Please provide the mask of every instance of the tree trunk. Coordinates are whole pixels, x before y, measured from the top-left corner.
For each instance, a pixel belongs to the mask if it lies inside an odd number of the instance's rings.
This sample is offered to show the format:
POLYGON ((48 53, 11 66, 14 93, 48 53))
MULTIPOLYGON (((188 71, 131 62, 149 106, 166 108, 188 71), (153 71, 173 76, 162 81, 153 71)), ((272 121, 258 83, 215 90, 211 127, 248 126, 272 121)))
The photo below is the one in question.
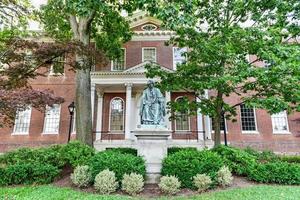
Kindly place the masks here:
MULTIPOLYGON (((75 101, 76 109, 76 138, 80 141, 93 147, 92 119, 91 98, 91 85, 90 70, 90 66, 87 66, 87 60, 85 56, 76 53, 76 60, 80 67, 76 71, 76 97, 75 101)), ((74 16, 70 16, 70 20, 75 39, 81 42, 87 46, 90 44, 90 24, 89 19, 85 18, 80 18, 78 22, 74 16)))
POLYGON ((221 92, 218 92, 216 102, 216 114, 214 118, 214 123, 213 125, 215 130, 214 131, 214 146, 216 147, 220 145, 221 143, 221 121, 223 116, 222 111, 223 100, 222 97, 223 96, 221 92))

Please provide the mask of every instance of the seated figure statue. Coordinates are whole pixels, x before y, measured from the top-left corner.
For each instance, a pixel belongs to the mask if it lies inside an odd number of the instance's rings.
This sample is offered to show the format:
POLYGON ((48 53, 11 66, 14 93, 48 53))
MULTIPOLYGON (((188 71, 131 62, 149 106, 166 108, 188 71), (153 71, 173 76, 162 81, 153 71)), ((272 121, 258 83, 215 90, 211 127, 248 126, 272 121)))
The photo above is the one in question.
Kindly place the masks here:
POLYGON ((165 108, 165 101, 163 96, 161 92, 158 88, 154 87, 154 82, 150 79, 147 84, 147 87, 143 92, 140 104, 140 108, 141 124, 146 125, 164 125, 164 117, 166 113, 165 108))

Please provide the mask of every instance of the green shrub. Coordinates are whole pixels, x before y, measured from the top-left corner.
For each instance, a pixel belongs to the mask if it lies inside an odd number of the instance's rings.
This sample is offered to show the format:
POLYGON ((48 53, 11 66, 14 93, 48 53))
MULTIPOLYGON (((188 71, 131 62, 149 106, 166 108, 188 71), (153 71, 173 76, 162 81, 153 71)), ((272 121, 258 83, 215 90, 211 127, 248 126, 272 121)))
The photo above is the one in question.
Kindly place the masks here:
POLYGON ((116 180, 115 173, 107 169, 100 172, 100 173, 96 175, 95 180, 94 186, 97 191, 101 194, 111 194, 109 193, 115 192, 118 186, 118 182, 116 180))
POLYGON ((186 148, 182 147, 171 147, 167 149, 167 155, 172 155, 170 154, 176 153, 182 150, 192 150, 197 151, 197 148, 193 147, 184 147, 186 148))
POLYGON ((209 176, 205 174, 197 174, 197 175, 193 177, 193 182, 199 193, 206 191, 211 185, 213 183, 210 177, 211 176, 209 176))
POLYGON ((90 167, 85 165, 83 166, 77 166, 74 170, 70 177, 73 184, 79 187, 87 187, 92 181, 92 176, 91 172, 89 168, 90 167))
POLYGON ((257 164, 256 168, 251 171, 248 175, 248 179, 256 181, 262 183, 268 183, 289 184, 300 184, 300 166, 297 164, 293 164, 285 162, 272 162, 268 163, 261 163, 257 164))
POLYGON ((179 180, 174 176, 162 176, 158 185, 162 192, 171 195, 173 195, 180 191, 180 188, 181 184, 179 180))
POLYGON ((119 182, 121 181, 124 175, 125 174, 129 174, 133 172, 143 175, 145 177, 146 173, 145 162, 142 158, 138 156, 134 156, 130 154, 123 154, 119 152, 115 151, 105 151, 95 154, 91 159, 89 163, 91 168, 93 177, 95 177, 99 172, 104 170, 107 169, 116 173, 116 177, 119 182))
POLYGON ((232 176, 231 172, 228 167, 224 166, 217 172, 217 178, 218 184, 222 186, 223 187, 225 187, 231 185, 233 180, 233 176, 232 176))
POLYGON ((134 173, 129 173, 131 174, 124 174, 122 182, 122 190, 131 195, 135 195, 139 193, 143 190, 144 184, 144 180, 142 175, 134 173))
POLYGON ((279 157, 281 161, 283 161, 291 163, 300 163, 300 155, 295 155, 291 156, 281 156, 279 157))
POLYGON ((46 164, 56 166, 59 168, 61 168, 65 165, 65 161, 61 158, 61 152, 60 154, 61 146, 57 145, 54 145, 54 146, 38 148, 32 149, 34 148, 22 148, 12 151, 6 153, 1 156, 1 163, 6 166, 18 164, 46 164))
POLYGON ((170 175, 176 176, 179 180, 181 182, 181 186, 184 187, 191 188, 191 189, 195 188, 193 184, 192 179, 196 174, 200 174, 207 173, 216 182, 216 174, 219 169, 224 165, 223 160, 217 153, 207 150, 200 151, 190 150, 182 150, 178 152, 170 155, 166 157, 163 161, 162 166, 162 170, 161 172, 163 176, 170 175))
POLYGON ((279 156, 272 152, 273 151, 265 150, 261 152, 253 149, 249 147, 247 147, 244 151, 256 157, 256 160, 259 162, 270 162, 270 161, 272 162, 277 161, 279 160, 279 156))
POLYGON ((61 159, 65 160, 66 163, 70 165, 74 168, 77 166, 82 165, 87 165, 89 160, 93 157, 95 153, 95 149, 89 146, 78 141, 72 141, 66 145, 64 145, 61 149, 62 158, 61 159))
POLYGON ((256 157, 248 153, 241 149, 231 147, 221 146, 221 145, 217 147, 212 150, 217 153, 224 159, 225 165, 229 167, 232 171, 234 173, 238 175, 247 175, 256 165, 256 157))
POLYGON ((51 165, 45 164, 17 164, 15 165, 11 165, 4 169, 4 177, 1 177, 0 179, 2 179, 0 182, 5 184, 2 185, 26 184, 44 184, 51 183, 54 179, 59 173, 59 172, 58 168, 51 165))
POLYGON ((137 150, 138 149, 130 148, 108 148, 105 150, 113 151, 117 151, 121 153, 125 153, 130 154, 136 156, 138 155, 137 150))

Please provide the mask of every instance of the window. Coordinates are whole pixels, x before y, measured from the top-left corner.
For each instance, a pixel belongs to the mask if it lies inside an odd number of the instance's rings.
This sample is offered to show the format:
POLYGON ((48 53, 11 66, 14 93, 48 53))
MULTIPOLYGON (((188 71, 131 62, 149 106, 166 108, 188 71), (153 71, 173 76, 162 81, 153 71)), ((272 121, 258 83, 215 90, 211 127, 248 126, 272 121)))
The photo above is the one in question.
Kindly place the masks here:
MULTIPOLYGON (((227 131, 227 125, 226 127, 225 119, 222 117, 220 125, 220 130, 223 131, 225 130, 225 127, 227 131)), ((212 128, 213 132, 214 130, 214 118, 211 118, 212 128)))
POLYGON ((156 26, 152 24, 146 24, 142 26, 141 29, 145 31, 153 31, 157 29, 157 26, 156 26))
POLYGON ((61 56, 57 57, 54 59, 52 64, 50 68, 50 75, 63 75, 64 73, 64 68, 65 56, 61 56))
POLYGON ((174 47, 173 50, 173 69, 176 70, 178 64, 181 64, 186 61, 186 59, 185 55, 183 55, 186 51, 187 53, 187 49, 185 48, 174 47))
POLYGON ((44 128, 43 133, 51 133, 49 134, 57 133, 59 132, 60 114, 60 105, 56 104, 55 104, 51 107, 47 106, 45 115, 44 124, 44 128))
POLYGON ((126 54, 126 50, 124 49, 120 49, 122 50, 121 57, 112 61, 112 71, 120 71, 125 69, 125 64, 126 54))
POLYGON ((143 48, 143 62, 149 61, 150 62, 156 62, 156 48, 143 48))
POLYGON ((257 131, 256 124, 255 112, 253 108, 245 107, 247 106, 243 104, 240 106, 241 112, 241 117, 242 127, 242 131, 249 132, 255 132, 257 131))
MULTIPOLYGON (((175 114, 175 130, 180 131, 186 131, 190 130, 189 116, 187 111, 183 111, 183 110, 181 111, 177 111, 175 114)), ((183 101, 183 97, 179 97, 175 100, 178 102, 183 101)))
POLYGON ((31 107, 30 107, 23 111, 17 111, 15 121, 13 133, 18 134, 28 134, 29 132, 30 123, 31 113, 31 107))
POLYGON ((113 99, 112 98, 110 105, 110 131, 123 131, 124 129, 124 103, 122 99, 118 97, 113 99))
POLYGON ((271 115, 272 125, 273 129, 273 133, 284 133, 289 132, 288 124, 287 115, 286 111, 282 111, 282 112, 275 114, 271 115))

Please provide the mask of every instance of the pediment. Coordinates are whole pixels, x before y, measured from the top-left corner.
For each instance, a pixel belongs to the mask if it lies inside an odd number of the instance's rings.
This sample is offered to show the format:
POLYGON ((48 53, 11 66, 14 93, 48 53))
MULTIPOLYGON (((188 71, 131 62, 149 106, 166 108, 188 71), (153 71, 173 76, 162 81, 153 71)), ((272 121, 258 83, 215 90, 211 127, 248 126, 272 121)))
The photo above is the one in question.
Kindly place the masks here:
MULTIPOLYGON (((148 62, 144 62, 139 64, 124 71, 122 72, 125 73, 146 73, 147 70, 146 67, 147 64, 150 64, 150 62, 146 61, 148 62)), ((170 69, 163 66, 160 66, 162 70, 169 72, 173 72, 174 71, 170 69)))
POLYGON ((130 28, 134 29, 134 30, 138 29, 144 25, 148 24, 152 24, 158 27, 157 31, 162 23, 162 21, 158 19, 148 15, 146 12, 140 11, 127 18, 130 24, 130 28))

